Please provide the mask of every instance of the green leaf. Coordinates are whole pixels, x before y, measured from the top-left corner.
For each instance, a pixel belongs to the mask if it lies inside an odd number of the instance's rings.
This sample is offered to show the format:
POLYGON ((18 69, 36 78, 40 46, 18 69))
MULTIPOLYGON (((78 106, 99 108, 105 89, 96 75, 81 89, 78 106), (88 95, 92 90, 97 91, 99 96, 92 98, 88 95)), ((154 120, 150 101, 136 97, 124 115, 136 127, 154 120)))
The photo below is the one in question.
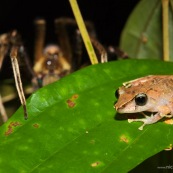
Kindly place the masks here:
POLYGON ((164 122, 159 122, 155 124, 146 126, 143 131, 138 130, 140 122, 130 124, 125 120, 120 120, 116 119, 116 113, 113 107, 116 100, 114 96, 115 90, 120 86, 122 82, 130 80, 139 77, 151 74, 172 74, 173 63, 168 62, 139 60, 124 60, 102 64, 94 65, 78 71, 64 78, 33 93, 27 101, 29 116, 29 120, 24 120, 22 107, 17 111, 7 123, 0 127, 0 172, 16 173, 35 172, 43 172, 50 173, 54 172, 65 173, 104 173, 127 172, 149 157, 161 151, 173 143, 173 126, 165 124, 164 122))
MULTIPOLYGON (((162 26, 162 8, 161 1, 159 0, 151 0, 153 1, 145 0, 141 0, 133 11, 128 20, 122 33, 120 46, 123 51, 127 52, 128 55, 133 58, 142 59, 150 58, 151 59, 162 59, 163 55, 162 26)), ((172 50, 173 42, 173 15, 171 7, 169 9, 169 25, 170 55, 170 59, 173 60, 173 48, 172 50)))

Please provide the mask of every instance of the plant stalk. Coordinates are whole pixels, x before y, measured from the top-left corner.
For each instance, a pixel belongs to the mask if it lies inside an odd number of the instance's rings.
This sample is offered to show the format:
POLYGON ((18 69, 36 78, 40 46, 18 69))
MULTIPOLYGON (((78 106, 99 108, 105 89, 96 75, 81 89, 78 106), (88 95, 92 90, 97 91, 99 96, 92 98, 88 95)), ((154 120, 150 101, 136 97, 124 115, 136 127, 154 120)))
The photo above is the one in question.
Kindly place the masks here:
POLYGON ((163 29, 163 59, 164 61, 168 61, 170 60, 169 55, 169 0, 162 0, 162 17, 163 23, 162 21, 163 29))
POLYGON ((91 64, 97 64, 98 62, 98 60, 95 53, 94 49, 92 45, 87 31, 82 17, 81 13, 76 0, 69 0, 70 2, 71 7, 75 17, 77 23, 82 37, 86 48, 91 62, 91 64))

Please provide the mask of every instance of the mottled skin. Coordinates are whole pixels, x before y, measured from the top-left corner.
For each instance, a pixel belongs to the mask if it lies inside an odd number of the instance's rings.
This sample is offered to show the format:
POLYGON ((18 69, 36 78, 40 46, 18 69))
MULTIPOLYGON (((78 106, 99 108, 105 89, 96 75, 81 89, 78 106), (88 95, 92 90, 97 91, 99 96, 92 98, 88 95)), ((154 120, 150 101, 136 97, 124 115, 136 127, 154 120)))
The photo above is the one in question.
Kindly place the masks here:
POLYGON ((152 112, 151 116, 146 116, 145 114, 145 118, 139 119, 130 119, 129 122, 137 121, 141 121, 145 123, 138 129, 142 130, 145 125, 148 124, 152 124, 158 121, 164 117, 172 117, 173 115, 173 75, 150 75, 152 76, 148 76, 140 78, 122 84, 124 85, 118 89, 118 93, 119 95, 117 103, 115 105, 115 109, 116 109, 118 113, 134 113, 146 111, 147 112, 152 112), (136 104, 135 99, 136 96, 141 93, 145 94, 147 97, 147 101, 145 105, 140 106, 136 104))

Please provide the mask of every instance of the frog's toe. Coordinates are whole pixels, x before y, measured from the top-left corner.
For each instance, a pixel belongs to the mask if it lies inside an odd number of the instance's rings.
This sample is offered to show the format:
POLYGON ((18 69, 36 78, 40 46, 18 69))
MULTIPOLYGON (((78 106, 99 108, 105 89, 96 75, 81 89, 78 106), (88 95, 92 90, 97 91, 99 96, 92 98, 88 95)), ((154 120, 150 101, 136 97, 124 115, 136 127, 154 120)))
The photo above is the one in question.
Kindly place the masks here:
POLYGON ((145 123, 137 129, 142 130, 143 130, 143 128, 146 124, 145 123))
POLYGON ((138 128, 139 130, 143 130, 143 128, 146 124, 144 119, 128 119, 129 124, 130 123, 135 122, 143 122, 143 125, 138 128))
POLYGON ((134 119, 128 119, 128 123, 134 122, 134 119))

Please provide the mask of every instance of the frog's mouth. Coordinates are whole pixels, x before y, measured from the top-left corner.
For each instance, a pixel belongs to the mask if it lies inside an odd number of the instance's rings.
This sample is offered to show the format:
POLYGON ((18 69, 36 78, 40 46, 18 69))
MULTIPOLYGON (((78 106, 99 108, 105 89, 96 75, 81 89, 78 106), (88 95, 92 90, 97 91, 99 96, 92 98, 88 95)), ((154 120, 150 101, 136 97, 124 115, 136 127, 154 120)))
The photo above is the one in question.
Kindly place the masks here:
POLYGON ((130 102, 126 104, 121 106, 115 104, 115 106, 114 107, 117 112, 121 114, 126 113, 136 113, 143 112, 147 110, 147 112, 152 112, 149 108, 151 107, 147 106, 140 106, 136 105, 132 102, 130 102))
POLYGON ((118 109, 115 108, 118 113, 122 114, 125 113, 137 113, 137 111, 133 108, 135 107, 128 108, 130 109, 125 108, 125 106, 124 106, 120 108, 116 108, 118 109))
POLYGON ((120 105, 120 103, 116 103, 114 106, 114 107, 117 112, 122 114, 123 113, 133 113, 140 112, 136 110, 136 107, 134 103, 132 102, 128 102, 125 104, 120 105))

